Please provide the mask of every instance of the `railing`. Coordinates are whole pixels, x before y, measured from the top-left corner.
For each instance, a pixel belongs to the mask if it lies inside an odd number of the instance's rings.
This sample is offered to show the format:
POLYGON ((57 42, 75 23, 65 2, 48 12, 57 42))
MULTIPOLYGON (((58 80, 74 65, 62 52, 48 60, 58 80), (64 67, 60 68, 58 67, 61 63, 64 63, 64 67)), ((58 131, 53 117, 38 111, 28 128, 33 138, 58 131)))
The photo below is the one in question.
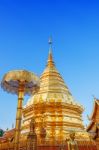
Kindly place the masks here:
MULTIPOLYGON (((50 143, 52 142, 47 142, 43 145, 44 144, 38 144, 37 149, 38 150, 59 150, 63 149, 64 150, 68 150, 68 146, 66 142, 64 142, 61 144, 56 143, 52 144, 50 143)), ((97 144, 93 141, 77 141, 79 150, 97 150, 96 145, 97 144)), ((0 143, 0 150, 14 150, 14 143, 8 143, 10 142, 6 143, 0 143)), ((27 150, 27 141, 21 141, 20 144, 20 150, 27 150)))

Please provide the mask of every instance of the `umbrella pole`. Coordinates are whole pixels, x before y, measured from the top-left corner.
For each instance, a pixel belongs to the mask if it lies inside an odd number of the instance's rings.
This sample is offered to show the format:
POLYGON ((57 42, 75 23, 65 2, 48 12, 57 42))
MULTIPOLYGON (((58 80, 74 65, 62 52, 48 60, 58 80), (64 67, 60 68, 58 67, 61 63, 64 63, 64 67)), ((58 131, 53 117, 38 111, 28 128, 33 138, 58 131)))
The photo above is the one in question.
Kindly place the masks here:
POLYGON ((19 150, 19 143, 20 137, 21 127, 22 113, 22 105, 24 98, 24 84, 22 84, 20 83, 18 91, 18 102, 17 106, 16 119, 15 133, 15 137, 14 150, 19 150))

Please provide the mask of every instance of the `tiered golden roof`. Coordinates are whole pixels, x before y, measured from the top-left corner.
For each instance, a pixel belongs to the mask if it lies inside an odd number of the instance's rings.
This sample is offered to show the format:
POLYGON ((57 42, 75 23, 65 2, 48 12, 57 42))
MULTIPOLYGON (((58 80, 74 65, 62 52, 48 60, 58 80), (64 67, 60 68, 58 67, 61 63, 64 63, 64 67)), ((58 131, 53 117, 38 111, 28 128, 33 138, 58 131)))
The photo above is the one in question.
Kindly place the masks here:
POLYGON ((58 141, 63 140, 65 140, 67 135, 70 130, 74 130, 77 131, 78 135, 82 135, 85 136, 85 133, 82 133, 84 129, 84 127, 82 121, 82 117, 83 107, 75 101, 73 97, 65 83, 60 74, 57 70, 54 63, 51 50, 50 50, 48 58, 48 62, 46 67, 43 73, 40 78, 40 87, 37 93, 34 94, 29 100, 23 110, 23 114, 24 118, 22 127, 22 131, 23 133, 27 133, 29 130, 29 124, 30 120, 34 115, 36 122, 36 132, 38 137, 40 138, 40 129, 43 123, 43 126, 46 130, 46 140, 53 140, 53 139, 58 141))
POLYGON ((49 53, 47 66, 46 67, 43 73, 40 78, 40 88, 38 92, 39 93, 36 93, 33 97, 32 99, 31 97, 27 104, 27 106, 32 105, 30 104, 35 104, 39 102, 42 102, 43 99, 43 102, 53 102, 70 103, 72 106, 72 104, 81 108, 80 109, 82 112, 83 110, 82 106, 77 103, 72 96, 72 95, 69 90, 65 83, 60 74, 57 70, 53 61, 52 54, 51 50, 49 53))

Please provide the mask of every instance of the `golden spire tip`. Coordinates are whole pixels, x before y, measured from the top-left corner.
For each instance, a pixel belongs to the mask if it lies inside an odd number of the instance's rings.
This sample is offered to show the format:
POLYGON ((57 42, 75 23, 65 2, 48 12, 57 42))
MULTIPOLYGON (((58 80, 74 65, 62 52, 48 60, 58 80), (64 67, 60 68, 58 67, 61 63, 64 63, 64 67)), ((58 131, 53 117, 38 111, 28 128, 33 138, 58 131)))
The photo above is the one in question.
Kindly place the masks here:
POLYGON ((50 37, 48 41, 50 47, 49 48, 49 53, 48 60, 48 64, 46 65, 51 66, 55 65, 54 64, 52 54, 52 38, 50 37))
POLYGON ((52 38, 50 37, 48 41, 49 45, 49 54, 52 53, 52 38))

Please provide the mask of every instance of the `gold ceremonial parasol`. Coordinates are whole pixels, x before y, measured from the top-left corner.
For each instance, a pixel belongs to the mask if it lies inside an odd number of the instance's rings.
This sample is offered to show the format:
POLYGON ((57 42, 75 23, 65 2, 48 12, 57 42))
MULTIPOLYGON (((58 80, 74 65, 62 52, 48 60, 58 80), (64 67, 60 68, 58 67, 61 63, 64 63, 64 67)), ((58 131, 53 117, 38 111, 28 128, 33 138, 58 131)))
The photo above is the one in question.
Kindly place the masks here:
POLYGON ((17 94, 18 96, 18 103, 17 107, 16 120, 15 140, 15 144, 14 148, 15 150, 19 150, 19 144, 20 134, 21 128, 22 112, 22 104, 24 97, 24 95, 29 94, 29 95, 35 92, 36 92, 39 87, 39 77, 32 73, 25 70, 13 70, 15 71, 11 71, 4 75, 4 76, 1 83, 1 87, 6 91, 10 93, 17 94))

